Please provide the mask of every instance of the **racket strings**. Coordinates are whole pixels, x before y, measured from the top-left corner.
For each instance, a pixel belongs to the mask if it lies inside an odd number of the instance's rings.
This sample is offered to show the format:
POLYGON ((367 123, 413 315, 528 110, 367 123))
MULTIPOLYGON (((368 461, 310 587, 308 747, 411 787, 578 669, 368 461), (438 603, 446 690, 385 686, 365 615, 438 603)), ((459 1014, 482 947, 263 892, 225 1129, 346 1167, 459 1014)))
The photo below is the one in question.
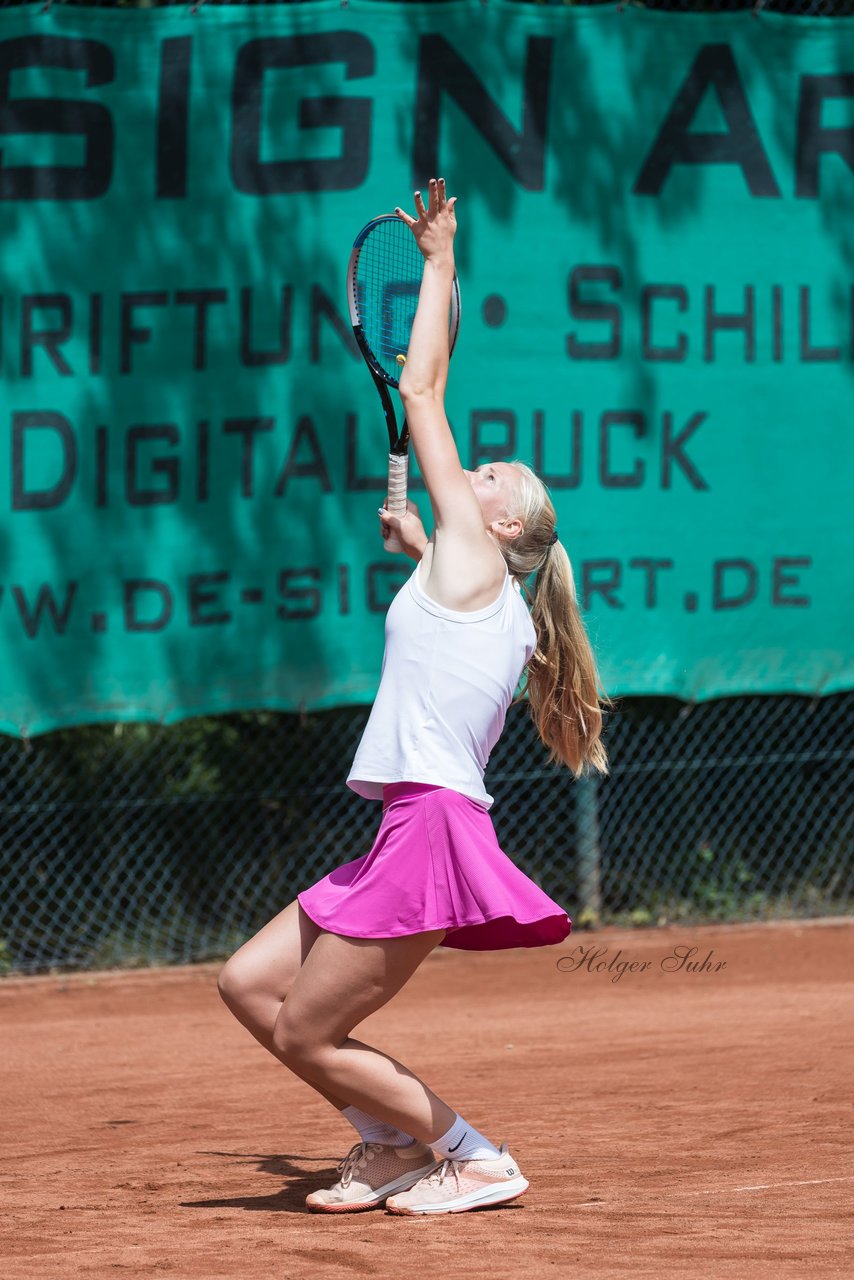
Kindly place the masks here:
POLYGON ((365 338, 378 364, 388 379, 397 384, 402 369, 396 357, 406 354, 417 305, 423 271, 423 257, 411 232, 405 224, 396 219, 377 223, 361 245, 355 278, 356 308, 365 338))

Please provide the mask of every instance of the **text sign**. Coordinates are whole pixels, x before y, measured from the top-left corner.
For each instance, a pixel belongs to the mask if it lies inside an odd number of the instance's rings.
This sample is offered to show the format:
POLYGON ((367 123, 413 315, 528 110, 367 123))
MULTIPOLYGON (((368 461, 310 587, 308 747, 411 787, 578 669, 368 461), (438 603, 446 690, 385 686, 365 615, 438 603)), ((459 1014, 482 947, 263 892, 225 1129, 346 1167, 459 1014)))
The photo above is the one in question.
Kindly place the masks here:
MULTIPOLYGON (((854 389, 854 285, 846 252, 854 211, 854 37, 843 23, 763 14, 701 15, 469 2, 397 6, 319 1, 310 5, 122 12, 37 7, 0 11, 0 358, 4 444, 0 457, 0 729, 27 734, 86 720, 178 717, 248 707, 315 708, 372 700, 379 679, 385 609, 414 566, 383 553, 376 510, 384 494, 386 438, 379 400, 353 340, 345 300, 346 263, 355 231, 441 171, 459 202, 457 256, 464 310, 446 398, 464 466, 521 456, 549 483, 608 692, 704 698, 746 692, 832 692, 852 685, 848 435, 854 389)), ((411 487, 429 527, 429 503, 416 472, 411 487)))

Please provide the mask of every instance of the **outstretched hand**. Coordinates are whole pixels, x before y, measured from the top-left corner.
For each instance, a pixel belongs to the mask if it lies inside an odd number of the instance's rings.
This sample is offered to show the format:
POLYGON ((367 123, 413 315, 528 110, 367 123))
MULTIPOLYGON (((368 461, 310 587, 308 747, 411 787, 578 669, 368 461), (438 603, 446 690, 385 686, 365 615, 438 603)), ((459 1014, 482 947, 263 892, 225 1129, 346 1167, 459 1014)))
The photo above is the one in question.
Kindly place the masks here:
POLYGON ((457 197, 446 198, 445 180, 432 178, 429 184, 428 204, 425 208, 420 190, 413 193, 418 218, 413 217, 396 207, 394 213, 409 226, 425 259, 440 259, 453 256, 452 244, 456 229, 456 221, 454 208, 457 197))

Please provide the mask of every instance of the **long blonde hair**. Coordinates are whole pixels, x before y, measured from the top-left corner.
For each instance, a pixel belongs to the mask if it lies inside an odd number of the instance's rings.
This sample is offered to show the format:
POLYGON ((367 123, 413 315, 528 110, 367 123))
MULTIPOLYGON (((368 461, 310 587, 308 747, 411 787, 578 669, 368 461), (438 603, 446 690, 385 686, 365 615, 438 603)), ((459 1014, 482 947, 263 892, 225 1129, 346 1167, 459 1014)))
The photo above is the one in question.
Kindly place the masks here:
POLYGON ((539 646, 526 668, 524 685, 517 701, 527 693, 531 715, 543 743, 550 748, 550 760, 566 764, 577 777, 592 771, 608 774, 607 754, 601 740, 604 710, 614 705, 601 688, 596 662, 579 608, 571 562, 560 540, 552 542, 557 516, 546 486, 528 465, 518 460, 509 463, 520 473, 505 515, 520 519, 524 531, 515 538, 496 538, 511 574, 520 584, 530 607, 539 646), (533 594, 528 587, 527 581, 536 572, 533 594))

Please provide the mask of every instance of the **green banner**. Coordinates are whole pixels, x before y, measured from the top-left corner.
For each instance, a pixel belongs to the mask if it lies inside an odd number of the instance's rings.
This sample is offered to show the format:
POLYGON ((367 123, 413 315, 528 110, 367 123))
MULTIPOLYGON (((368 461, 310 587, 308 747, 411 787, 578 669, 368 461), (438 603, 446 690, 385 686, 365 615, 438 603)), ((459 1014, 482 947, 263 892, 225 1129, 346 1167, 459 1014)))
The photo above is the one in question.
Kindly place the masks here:
MULTIPOLYGON (((3 390, 0 466, 0 729, 29 734, 88 720, 179 717, 228 709, 321 707, 372 700, 379 677, 385 609, 413 562, 383 553, 376 510, 383 496, 386 437, 377 394, 351 339, 343 290, 354 233, 440 171, 459 200, 457 250, 464 311, 446 398, 464 466, 520 455, 549 483, 608 692, 701 698, 749 692, 828 692, 852 686, 851 473, 846 465, 854 389, 854 24, 765 14, 677 15, 629 7, 557 8, 467 0, 442 5, 320 0, 315 4, 132 12, 34 6, 0 12, 0 362, 3 390)), ((417 486, 412 492, 430 528, 429 499, 417 486)))

